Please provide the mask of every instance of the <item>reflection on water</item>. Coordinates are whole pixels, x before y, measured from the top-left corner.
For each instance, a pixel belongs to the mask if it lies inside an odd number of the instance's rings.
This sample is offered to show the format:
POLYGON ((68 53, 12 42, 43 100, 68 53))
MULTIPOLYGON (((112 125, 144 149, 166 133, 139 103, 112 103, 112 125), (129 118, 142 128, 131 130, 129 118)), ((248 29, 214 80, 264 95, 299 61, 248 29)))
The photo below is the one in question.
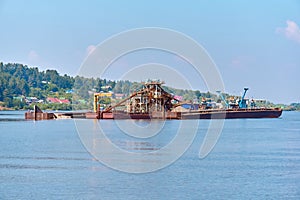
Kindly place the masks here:
MULTIPOLYGON (((96 160, 88 153, 79 139, 73 120, 23 121, 24 112, 12 111, 4 111, 0 115, 0 199, 142 199, 266 199, 295 199, 300 199, 299 187, 300 171, 300 150, 299 146, 300 138, 299 130, 300 124, 300 113, 296 112, 283 113, 282 119, 248 119, 226 120, 223 132, 215 148, 208 157, 202 160, 198 158, 198 152, 209 121, 201 121, 196 138, 187 152, 173 164, 157 172, 139 175, 123 173, 108 168, 96 160)), ((121 132, 115 125, 114 121, 96 121, 96 124, 101 123, 112 143, 125 150, 140 153, 156 151, 166 145, 175 136, 174 131, 180 122, 176 120, 167 122, 160 133, 148 139, 142 138, 134 138, 121 132)), ((139 167, 144 167, 151 164, 146 157, 141 157, 128 165, 139 167)), ((124 159, 113 152, 107 152, 111 159, 117 159, 117 162, 124 159)), ((162 153, 158 158, 162 160, 168 156, 162 153)), ((100 147, 101 142, 95 142, 95 148, 100 147)), ((140 121, 135 123, 143 125, 148 123, 140 121)), ((190 133, 187 128, 186 134, 190 133)))
POLYGON ((157 144, 153 143, 144 141, 135 141, 125 140, 127 141, 121 140, 123 141, 115 141, 114 143, 119 147, 126 150, 130 150, 145 151, 151 151, 158 150, 161 148, 155 145, 157 144))
POLYGON ((14 122, 23 121, 27 121, 25 119, 11 118, 0 118, 0 122, 14 122))
POLYGON ((31 165, 27 165, 21 164, 23 165, 17 164, 0 164, 0 170, 1 168, 8 169, 40 169, 44 170, 49 169, 68 169, 67 167, 51 166, 43 166, 31 165))
POLYGON ((92 159, 82 158, 78 158, 62 157, 37 157, 21 156, 23 157, 19 156, 0 156, 0 159, 24 159, 39 160, 90 160, 92 159))

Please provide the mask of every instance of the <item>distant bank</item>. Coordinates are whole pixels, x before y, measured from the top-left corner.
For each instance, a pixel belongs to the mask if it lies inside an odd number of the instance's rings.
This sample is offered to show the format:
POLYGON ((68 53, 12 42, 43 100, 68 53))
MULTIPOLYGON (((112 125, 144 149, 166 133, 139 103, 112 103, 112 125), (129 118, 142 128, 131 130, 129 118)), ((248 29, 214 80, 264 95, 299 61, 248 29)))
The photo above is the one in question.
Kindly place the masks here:
MULTIPOLYGON (((113 98, 103 98, 100 103, 105 106, 117 103, 134 92, 141 88, 141 84, 139 83, 123 80, 116 81, 97 78, 73 77, 66 74, 61 75, 55 70, 49 70, 41 71, 36 67, 29 67, 25 65, 16 63, 6 63, 0 62, 0 110, 24 110, 33 109, 33 105, 37 105, 43 110, 88 110, 93 108, 93 93, 111 93, 113 98)), ((168 92, 168 93, 173 94, 179 99, 183 101, 196 102, 200 102, 204 99, 219 103, 223 102, 215 92, 216 91, 208 92, 201 92, 198 90, 189 90, 177 89, 165 86, 162 88, 168 92)), ((267 108, 278 107, 284 110, 300 110, 300 103, 293 103, 289 105, 281 104, 275 104, 267 100, 262 100, 261 102, 257 102, 258 106, 267 108)), ((234 95, 223 93, 224 98, 239 99, 240 97, 234 95)))

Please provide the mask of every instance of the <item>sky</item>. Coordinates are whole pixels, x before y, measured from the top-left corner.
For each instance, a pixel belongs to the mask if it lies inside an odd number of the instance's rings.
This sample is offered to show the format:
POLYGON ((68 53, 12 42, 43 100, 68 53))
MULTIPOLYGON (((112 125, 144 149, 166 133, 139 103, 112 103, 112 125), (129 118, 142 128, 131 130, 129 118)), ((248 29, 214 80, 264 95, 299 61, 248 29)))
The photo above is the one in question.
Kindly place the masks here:
MULTIPOLYGON (((0 0, 0 61, 6 63, 10 62, 26 64, 33 67, 37 66, 40 70, 55 69, 61 74, 77 75, 83 62, 97 46, 108 38, 119 33, 132 29, 147 27, 159 27, 174 30, 187 35, 201 45, 207 52, 216 65, 224 82, 225 92, 238 95, 242 93, 244 87, 249 87, 248 98, 266 99, 275 103, 285 103, 300 102, 300 1, 295 0, 235 1, 198 0, 192 1, 161 1, 157 0, 147 1, 140 0, 134 1, 82 1, 68 0, 62 1, 54 0, 50 1, 28 0, 0 0)), ((114 63, 110 72, 105 74, 104 78, 117 79, 127 77, 119 72, 127 73, 130 67, 154 62, 169 65, 193 83, 199 82, 199 87, 193 85, 193 89, 206 90, 203 80, 199 80, 180 59, 172 59, 165 53, 150 51, 146 51, 142 53, 136 52, 114 63)), ((141 76, 136 79, 144 78, 141 76)))

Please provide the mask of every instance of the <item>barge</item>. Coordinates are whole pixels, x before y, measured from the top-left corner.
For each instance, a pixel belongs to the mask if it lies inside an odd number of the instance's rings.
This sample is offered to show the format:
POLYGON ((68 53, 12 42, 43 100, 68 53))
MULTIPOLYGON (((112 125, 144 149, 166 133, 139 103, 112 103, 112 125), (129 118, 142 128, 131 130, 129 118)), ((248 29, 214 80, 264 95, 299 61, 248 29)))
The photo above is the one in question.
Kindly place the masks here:
POLYGON ((280 117, 282 113, 282 109, 278 108, 260 108, 251 104, 250 109, 248 106, 244 98, 248 88, 246 88, 242 97, 237 104, 233 105, 228 104, 224 97, 220 94, 226 106, 224 109, 220 108, 217 109, 213 108, 205 108, 201 107, 193 110, 180 110, 176 108, 184 104, 184 103, 175 98, 173 95, 165 91, 162 87, 163 82, 159 81, 149 81, 143 83, 142 89, 133 93, 128 97, 122 100, 116 104, 108 107, 102 110, 99 102, 103 97, 103 93, 94 93, 94 112, 84 112, 48 113, 43 113, 39 108, 35 107, 34 112, 29 112, 25 113, 25 119, 36 120, 62 118, 75 118, 98 119, 171 119, 175 119, 179 120, 183 119, 223 119, 246 118, 276 118, 280 117))
POLYGON ((249 118, 276 118, 280 117, 282 113, 282 109, 276 108, 254 108, 252 109, 227 109, 201 110, 185 112, 157 112, 144 114, 140 113, 113 112, 107 112, 101 113, 98 119, 176 119, 180 120, 189 119, 226 119, 249 118))
POLYGON ((143 87, 140 91, 135 92, 127 98, 114 105, 100 111, 98 103, 98 94, 94 95, 94 110, 98 119, 223 119, 246 118, 276 118, 280 117, 282 113, 282 109, 278 108, 260 108, 253 105, 249 108, 244 98, 248 89, 249 88, 244 88, 244 93, 238 104, 229 106, 224 97, 220 94, 226 105, 226 109, 215 109, 199 108, 195 110, 183 111, 177 111, 176 108, 184 103, 181 102, 172 95, 166 92, 162 87, 163 82, 157 81, 149 81, 144 83, 143 82, 143 87), (123 109, 118 109, 118 107, 123 107, 123 109), (124 107, 123 103, 126 103, 125 108, 124 107))

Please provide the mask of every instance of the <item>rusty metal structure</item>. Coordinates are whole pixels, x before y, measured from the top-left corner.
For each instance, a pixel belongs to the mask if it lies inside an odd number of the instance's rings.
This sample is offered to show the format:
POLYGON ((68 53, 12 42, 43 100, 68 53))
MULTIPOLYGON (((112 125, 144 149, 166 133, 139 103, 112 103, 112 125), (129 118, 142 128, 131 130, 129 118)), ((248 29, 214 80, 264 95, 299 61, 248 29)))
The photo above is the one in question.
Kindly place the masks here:
MULTIPOLYGON (((155 80, 149 80, 142 83, 142 88, 121 101, 102 110, 101 111, 99 101, 101 98, 112 97, 111 93, 94 93, 94 112, 77 112, 55 113, 44 113, 35 105, 34 110, 25 113, 25 119, 37 120, 64 118, 75 118, 98 119, 174 119, 212 119, 245 118, 278 118, 282 113, 282 109, 278 108, 249 108, 244 106, 240 107, 236 107, 230 106, 224 109, 206 108, 199 107, 199 109, 177 109, 178 106, 188 103, 175 99, 173 95, 165 91, 162 86, 163 81, 155 80)), ((244 92, 243 99, 245 94, 244 92)))
POLYGON ((99 100, 102 98, 110 98, 112 97, 112 93, 108 93, 110 92, 106 93, 94 93, 94 112, 98 112, 97 111, 99 104, 99 100))
POLYGON ((155 80, 150 80, 146 82, 142 82, 143 86, 140 90, 133 93, 128 97, 116 104, 108 107, 102 111, 98 108, 96 113, 98 119, 148 119, 152 118, 161 119, 212 119, 235 118, 276 118, 280 116, 282 112, 282 110, 278 108, 273 108, 269 109, 265 108, 238 108, 216 109, 205 109, 181 111, 176 110, 175 108, 187 102, 181 102, 173 97, 175 96, 165 91, 162 87, 163 81, 155 80), (124 109, 120 109, 121 106, 124 109))
POLYGON ((163 81, 157 80, 149 80, 145 82, 142 82, 143 86, 139 91, 134 92, 128 97, 116 104, 108 107, 101 112, 98 106, 97 110, 99 114, 99 118, 103 118, 103 115, 108 116, 106 113, 114 112, 114 115, 129 114, 127 115, 134 114, 140 114, 139 117, 144 118, 148 118, 146 117, 153 114, 151 113, 159 113, 163 114, 171 111, 173 107, 172 100, 176 100, 178 103, 178 100, 176 99, 162 88, 163 81), (118 109, 118 107, 125 107, 123 110, 118 109))
POLYGON ((38 106, 34 105, 34 107, 33 111, 29 111, 25 113, 25 119, 30 120, 43 120, 54 119, 55 117, 54 113, 51 113, 43 112, 38 106))

